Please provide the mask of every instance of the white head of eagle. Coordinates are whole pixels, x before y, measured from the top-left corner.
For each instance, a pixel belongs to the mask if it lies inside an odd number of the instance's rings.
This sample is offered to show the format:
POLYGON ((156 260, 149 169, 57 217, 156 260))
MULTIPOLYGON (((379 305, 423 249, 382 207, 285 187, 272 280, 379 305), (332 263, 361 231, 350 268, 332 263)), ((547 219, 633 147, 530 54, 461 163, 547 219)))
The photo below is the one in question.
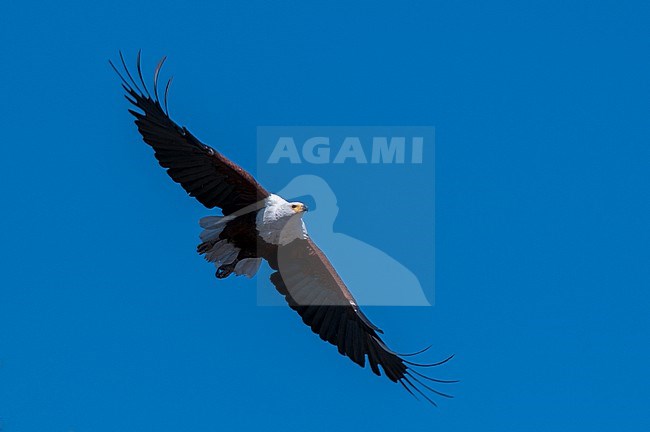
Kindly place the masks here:
POLYGON ((298 202, 288 202, 281 197, 275 194, 271 194, 264 201, 264 208, 259 211, 256 218, 257 229, 263 239, 269 243, 280 245, 285 245, 296 239, 305 239, 307 236, 306 228, 301 218, 308 209, 305 204, 298 202))

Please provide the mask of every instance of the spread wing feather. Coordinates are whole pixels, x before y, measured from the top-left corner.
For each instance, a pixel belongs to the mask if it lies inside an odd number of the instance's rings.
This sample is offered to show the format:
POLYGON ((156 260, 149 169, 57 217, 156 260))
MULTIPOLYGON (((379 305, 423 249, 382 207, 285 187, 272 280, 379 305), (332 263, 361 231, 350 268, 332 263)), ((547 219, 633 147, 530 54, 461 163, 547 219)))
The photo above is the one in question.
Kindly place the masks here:
POLYGON ((405 359, 409 354, 399 354, 389 349, 379 335, 384 333, 370 321, 361 310, 350 292, 327 258, 310 238, 295 240, 287 245, 278 247, 276 256, 265 257, 275 271, 271 276, 271 280, 276 288, 285 298, 290 307, 300 315, 304 323, 323 340, 337 347, 340 354, 348 357, 359 366, 364 367, 367 360, 373 373, 381 376, 380 367, 391 381, 398 382, 414 396, 418 395, 434 405, 436 403, 423 391, 427 391, 444 397, 452 397, 425 384, 422 380, 426 380, 439 383, 449 383, 457 381, 433 379, 414 369, 414 367, 432 367, 446 362, 449 358, 441 362, 433 364, 424 364, 414 363, 405 359))
POLYGON ((167 99, 171 78, 165 87, 164 102, 161 106, 158 94, 158 80, 165 58, 160 61, 155 69, 153 97, 149 91, 142 77, 140 53, 138 53, 136 64, 140 86, 135 80, 127 67, 121 52, 120 57, 123 73, 110 61, 112 67, 122 80, 127 99, 141 111, 128 110, 136 118, 135 122, 145 142, 154 149, 155 157, 173 180, 181 185, 188 193, 208 208, 219 207, 226 216, 242 208, 255 203, 269 196, 268 192, 247 172, 214 149, 202 143, 185 128, 176 124, 168 115, 167 99))

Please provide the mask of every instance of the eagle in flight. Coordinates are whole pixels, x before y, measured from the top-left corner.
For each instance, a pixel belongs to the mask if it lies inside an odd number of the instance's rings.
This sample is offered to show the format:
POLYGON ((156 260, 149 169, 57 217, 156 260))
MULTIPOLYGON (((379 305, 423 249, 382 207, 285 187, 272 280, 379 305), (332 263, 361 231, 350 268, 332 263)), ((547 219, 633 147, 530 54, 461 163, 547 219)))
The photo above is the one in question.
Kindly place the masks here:
POLYGON ((142 75, 140 51, 136 61, 138 84, 129 70, 120 51, 122 72, 109 60, 111 66, 121 79, 127 98, 139 111, 129 110, 145 143, 153 148, 155 157, 173 180, 181 185, 188 194, 210 209, 218 207, 223 215, 203 217, 199 222, 203 229, 197 251, 217 267, 216 278, 223 279, 233 274, 254 277, 264 259, 274 271, 270 277, 272 283, 288 304, 321 339, 337 347, 340 354, 348 357, 363 368, 367 360, 373 373, 381 375, 380 366, 387 378, 402 385, 412 396, 419 395, 435 406, 436 404, 425 391, 444 397, 452 397, 435 389, 425 382, 452 383, 456 380, 441 380, 427 376, 414 368, 436 367, 452 358, 431 364, 416 363, 404 358, 426 351, 409 354, 399 354, 388 348, 379 335, 384 333, 364 315, 345 284, 324 254, 309 237, 302 218, 308 207, 301 202, 290 202, 266 190, 247 172, 213 148, 202 143, 184 127, 179 126, 168 115, 167 98, 172 78, 167 81, 161 103, 158 92, 159 73, 166 58, 162 58, 155 69, 153 80, 153 93, 149 92, 142 75))

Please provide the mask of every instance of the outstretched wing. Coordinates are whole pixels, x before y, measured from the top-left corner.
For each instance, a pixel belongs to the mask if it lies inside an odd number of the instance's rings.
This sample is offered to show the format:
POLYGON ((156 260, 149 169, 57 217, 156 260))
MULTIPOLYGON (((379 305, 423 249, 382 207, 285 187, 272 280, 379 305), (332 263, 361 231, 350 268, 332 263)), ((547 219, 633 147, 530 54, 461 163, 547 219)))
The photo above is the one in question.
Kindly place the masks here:
POLYGON ((167 99, 171 78, 167 83, 164 94, 164 110, 158 96, 158 78, 165 56, 159 63, 154 72, 153 87, 153 95, 150 94, 142 77, 140 57, 138 52, 136 66, 142 90, 138 85, 129 71, 120 52, 120 58, 126 77, 110 62, 112 67, 122 80, 127 99, 141 111, 129 110, 136 118, 135 122, 145 142, 153 148, 157 159, 174 181, 178 183, 191 195, 208 208, 219 207, 226 216, 242 208, 255 203, 269 196, 268 192, 247 172, 214 149, 202 143, 185 128, 178 125, 168 117, 167 99))
POLYGON ((443 397, 452 397, 425 384, 423 380, 439 383, 450 383, 455 381, 433 379, 415 370, 413 366, 426 367, 436 366, 445 362, 449 359, 433 364, 420 364, 411 362, 402 358, 413 354, 401 355, 389 349, 379 335, 383 333, 380 329, 373 325, 360 309, 350 292, 327 258, 310 238, 295 240, 287 245, 277 247, 277 256, 266 257, 272 268, 276 270, 271 276, 271 280, 277 289, 285 298, 291 308, 298 312, 304 322, 323 340, 337 346, 339 353, 348 357, 360 366, 365 367, 366 357, 372 371, 377 375, 381 375, 379 365, 391 382, 398 382, 410 393, 416 392, 431 403, 436 405, 423 391, 427 390, 443 397))

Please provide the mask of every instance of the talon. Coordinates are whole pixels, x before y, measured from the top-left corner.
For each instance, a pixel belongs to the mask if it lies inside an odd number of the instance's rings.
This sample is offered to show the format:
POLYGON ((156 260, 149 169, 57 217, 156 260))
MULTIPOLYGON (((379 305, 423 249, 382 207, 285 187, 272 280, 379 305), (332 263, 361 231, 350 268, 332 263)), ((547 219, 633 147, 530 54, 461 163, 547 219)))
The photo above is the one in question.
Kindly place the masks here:
POLYGON ((216 273, 216 277, 220 279, 228 277, 234 270, 235 267, 234 264, 230 264, 226 265, 223 265, 218 268, 216 273))

